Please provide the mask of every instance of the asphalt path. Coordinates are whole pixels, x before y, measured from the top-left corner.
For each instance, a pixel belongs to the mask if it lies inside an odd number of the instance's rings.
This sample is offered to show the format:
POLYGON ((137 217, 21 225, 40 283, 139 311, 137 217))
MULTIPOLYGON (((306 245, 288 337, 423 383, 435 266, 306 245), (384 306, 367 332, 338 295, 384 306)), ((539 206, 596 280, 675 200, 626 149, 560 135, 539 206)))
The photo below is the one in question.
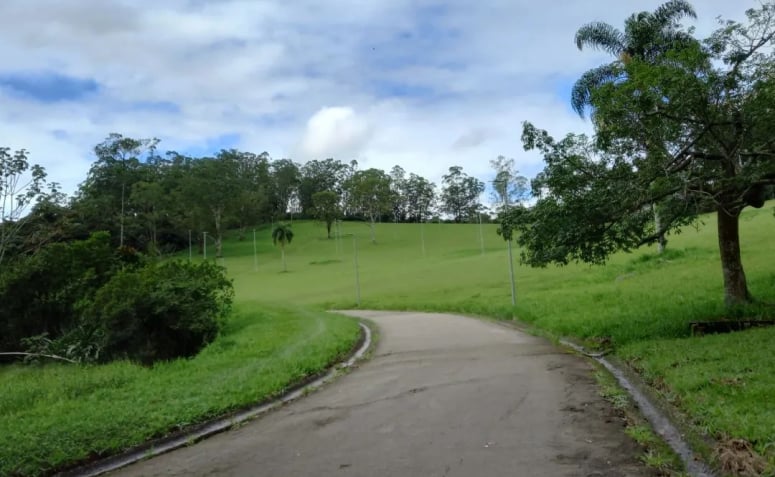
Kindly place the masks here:
POLYGON ((462 477, 515 476, 645 476, 651 473, 638 461, 639 448, 624 432, 624 422, 599 395, 588 360, 568 353, 539 338, 493 322, 447 314, 434 314, 358 311, 345 313, 372 320, 377 326, 380 340, 371 359, 324 388, 243 426, 182 449, 131 466, 111 474, 115 476, 342 476, 458 476, 462 477))

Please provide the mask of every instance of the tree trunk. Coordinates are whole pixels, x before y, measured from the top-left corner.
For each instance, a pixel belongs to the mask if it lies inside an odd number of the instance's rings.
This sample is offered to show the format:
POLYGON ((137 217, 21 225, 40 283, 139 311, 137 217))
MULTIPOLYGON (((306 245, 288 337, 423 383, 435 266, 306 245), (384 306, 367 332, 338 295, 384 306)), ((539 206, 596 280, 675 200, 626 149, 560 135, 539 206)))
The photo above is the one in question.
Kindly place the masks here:
POLYGON ((741 259, 739 236, 739 210, 729 214, 722 205, 717 212, 718 222, 718 232, 719 246, 723 277, 725 302, 728 306, 746 303, 751 301, 751 297, 748 291, 746 279, 741 259))
POLYGON ((216 258, 222 258, 222 244, 221 221, 221 213, 219 209, 214 212, 214 221, 216 236, 215 244, 216 248, 216 258))
POLYGON ((662 224, 661 217, 656 205, 654 204, 652 207, 653 211, 655 226, 656 233, 658 234, 657 245, 657 251, 660 255, 664 252, 667 241, 665 235, 665 233, 661 231, 662 224))
POLYGON ((125 202, 125 182, 122 182, 121 199, 121 205, 120 228, 120 247, 123 247, 124 243, 124 224, 125 202))
POLYGON ((281 253, 283 269, 283 272, 287 272, 287 267, 285 253, 284 248, 284 244, 281 244, 281 253))

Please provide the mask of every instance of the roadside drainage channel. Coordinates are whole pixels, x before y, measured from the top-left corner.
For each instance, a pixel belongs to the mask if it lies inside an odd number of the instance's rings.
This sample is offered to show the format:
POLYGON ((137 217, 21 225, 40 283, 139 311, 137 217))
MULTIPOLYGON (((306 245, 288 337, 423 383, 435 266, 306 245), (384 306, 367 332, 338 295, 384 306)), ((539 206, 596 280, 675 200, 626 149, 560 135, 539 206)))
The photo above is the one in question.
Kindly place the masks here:
POLYGON ((580 346, 560 338, 560 344, 571 348, 583 355, 594 359, 609 371, 617 380, 620 386, 626 390, 635 402, 644 416, 658 435, 679 455, 685 466, 687 473, 693 477, 715 477, 715 474, 705 464, 694 459, 694 453, 687 442, 682 438, 681 434, 668 418, 652 403, 646 395, 642 392, 626 377, 625 373, 604 357, 603 353, 590 353, 580 346))
POLYGON ((372 337, 370 328, 362 323, 359 324, 363 333, 363 342, 361 346, 348 360, 333 367, 324 375, 274 401, 249 408, 228 417, 217 419, 192 432, 183 434, 158 443, 103 460, 87 466, 56 474, 59 477, 94 477, 122 468, 140 461, 166 453, 228 430, 234 426, 253 419, 283 405, 299 398, 331 381, 338 375, 340 370, 352 367, 364 355, 371 345, 372 337))

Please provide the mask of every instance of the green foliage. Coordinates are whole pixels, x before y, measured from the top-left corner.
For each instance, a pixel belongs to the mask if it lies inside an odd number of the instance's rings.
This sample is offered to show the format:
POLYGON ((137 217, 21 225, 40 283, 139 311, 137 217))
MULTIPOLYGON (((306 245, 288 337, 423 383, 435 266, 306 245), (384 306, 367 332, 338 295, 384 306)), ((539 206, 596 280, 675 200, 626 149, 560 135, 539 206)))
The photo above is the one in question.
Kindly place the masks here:
POLYGON ((92 302, 84 309, 83 326, 93 330, 96 344, 101 351, 98 359, 103 362, 119 359, 128 359, 148 364, 161 360, 192 356, 215 338, 225 322, 233 299, 233 289, 222 268, 209 262, 195 264, 179 261, 171 261, 160 264, 151 263, 139 269, 126 269, 118 272, 96 294, 92 302))
POLYGON ((617 249, 629 250, 647 242, 662 241, 663 234, 693 220, 702 210, 718 210, 719 250, 722 262, 725 301, 732 306, 751 300, 741 259, 738 216, 746 206, 762 207, 768 186, 775 183, 775 145, 771 137, 771 114, 775 106, 775 54, 770 46, 775 36, 775 5, 767 4, 748 12, 749 25, 729 21, 703 43, 677 28, 677 19, 693 12, 686 2, 676 1, 665 4, 654 13, 635 14, 627 20, 624 35, 604 24, 592 24, 580 30, 579 46, 592 43, 627 55, 615 65, 621 75, 588 86, 582 100, 594 107, 595 141, 571 134, 559 142, 527 123, 522 138, 526 149, 539 149, 547 164, 532 185, 540 197, 532 211, 505 218, 506 225, 520 232, 519 240, 527 249, 523 257, 529 264, 542 265, 552 262, 564 264, 574 260, 600 264, 617 249))
POLYGON ((343 196, 343 191, 345 181, 355 172, 356 162, 349 166, 332 158, 324 160, 315 160, 309 161, 302 166, 300 172, 300 178, 298 186, 298 196, 302 214, 308 217, 314 217, 314 203, 312 198, 315 193, 323 191, 333 191, 343 196))
POLYGON ((345 188, 348 193, 348 208, 350 212, 359 215, 369 221, 372 242, 376 243, 376 237, 374 231, 374 225, 380 217, 391 212, 393 193, 391 189, 391 177, 382 170, 372 168, 362 171, 357 171, 345 182, 345 188))
POLYGON ((455 222, 473 222, 480 209, 479 197, 485 188, 483 182, 463 172, 462 167, 458 166, 454 166, 449 168, 448 174, 443 175, 443 185, 440 198, 442 210, 447 213, 453 216, 455 222))
POLYGON ((327 234, 327 238, 331 239, 331 224, 341 216, 340 198, 336 192, 332 191, 322 191, 315 193, 312 197, 314 206, 315 216, 326 224, 327 234))
POLYGON ((231 283, 217 266, 207 263, 196 265, 176 262, 148 263, 129 246, 114 250, 108 232, 92 234, 89 240, 50 244, 37 253, 14 261, 0 273, 0 351, 26 351, 55 355, 82 362, 98 361, 103 362, 124 357, 148 363, 156 360, 193 355, 216 336, 223 323, 233 296, 231 283))
POLYGON ((290 224, 282 223, 277 223, 272 230, 272 236, 273 244, 277 245, 279 244, 283 249, 286 244, 290 244, 294 237, 294 233, 290 224))
POLYGON ((625 20, 623 32, 607 23, 595 22, 583 26, 576 32, 575 41, 579 51, 586 47, 604 51, 616 57, 616 61, 588 71, 574 84, 571 95, 571 106, 582 116, 586 107, 591 105, 591 98, 594 90, 606 84, 627 78, 623 67, 634 58, 647 61, 653 61, 670 50, 692 44, 696 42, 692 36, 681 28, 678 22, 683 17, 696 18, 696 13, 690 3, 684 0, 670 0, 651 12, 642 12, 632 15, 625 20))
POLYGON ((23 349, 21 339, 45 334, 49 339, 56 340, 77 325, 82 308, 88 304, 98 289, 104 285, 122 264, 122 258, 111 245, 110 236, 105 232, 92 234, 88 240, 52 244, 42 248, 37 254, 21 258, 2 268, 0 275, 0 349, 7 351, 19 351, 23 349))
POLYGON ((283 272, 287 272, 287 264, 285 254, 285 245, 291 243, 294 237, 294 232, 289 224, 279 223, 272 228, 272 240, 275 245, 279 244, 281 249, 282 262, 283 272))
POLYGON ((25 215, 28 207, 36 201, 47 197, 43 190, 46 180, 46 172, 40 165, 30 165, 27 151, 23 149, 10 153, 10 149, 6 147, 0 147, 0 265, 2 265, 8 251, 20 233, 22 227, 27 219, 25 215), (28 173, 31 177, 27 178, 28 173))

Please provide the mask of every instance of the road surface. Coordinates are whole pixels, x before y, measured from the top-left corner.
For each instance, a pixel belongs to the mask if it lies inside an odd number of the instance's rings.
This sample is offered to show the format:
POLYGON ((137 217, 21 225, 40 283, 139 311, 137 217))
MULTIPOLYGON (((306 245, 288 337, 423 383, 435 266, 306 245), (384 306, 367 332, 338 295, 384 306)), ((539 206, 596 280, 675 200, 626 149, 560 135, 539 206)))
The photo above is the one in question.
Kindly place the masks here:
POLYGON ((590 365, 584 359, 566 353, 543 340, 496 323, 446 314, 434 314, 357 311, 347 314, 371 319, 378 325, 380 338, 372 359, 320 390, 244 426, 183 449, 119 470, 113 476, 260 476, 347 477, 354 476, 438 477, 536 476, 643 476, 651 474, 638 460, 638 446, 625 435, 622 421, 598 394, 590 365))

